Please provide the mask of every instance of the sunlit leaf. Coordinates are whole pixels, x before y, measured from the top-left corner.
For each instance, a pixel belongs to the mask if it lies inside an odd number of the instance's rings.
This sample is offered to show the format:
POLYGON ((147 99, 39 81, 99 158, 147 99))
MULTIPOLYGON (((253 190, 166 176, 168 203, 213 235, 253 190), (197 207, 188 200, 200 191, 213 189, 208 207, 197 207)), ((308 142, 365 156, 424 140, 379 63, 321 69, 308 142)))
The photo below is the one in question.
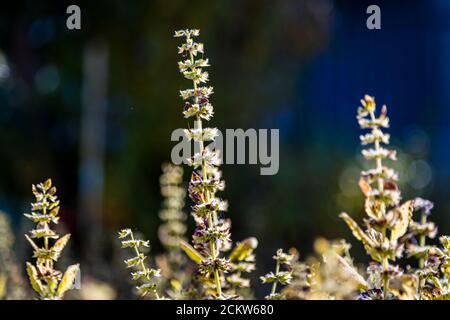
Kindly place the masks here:
POLYGON ((230 254, 229 258, 230 260, 241 261, 245 260, 254 250, 258 246, 258 242, 256 238, 255 237, 251 237, 246 239, 241 242, 237 243, 230 254))
POLYGON ((65 292, 71 288, 79 271, 79 264, 75 264, 68 267, 60 283, 59 284, 57 291, 57 296, 61 298, 62 298, 65 292))
POLYGON ((186 242, 181 240, 179 243, 180 247, 188 256, 192 261, 198 264, 202 262, 204 259, 204 258, 199 252, 186 242))
POLYGON ((40 296, 44 296, 45 294, 44 287, 38 277, 38 273, 37 270, 31 263, 27 262, 26 264, 27 266, 26 270, 29 278, 30 283, 32 287, 40 296))
POLYGON ((52 248, 52 250, 55 254, 54 258, 55 262, 59 257, 62 251, 67 244, 69 240, 71 235, 69 234, 67 234, 61 238, 57 240, 52 248))
POLYGON ((396 215, 396 220, 391 230, 391 235, 390 237, 392 242, 396 241, 406 233, 407 229, 412 217, 413 209, 413 205, 414 203, 411 199, 403 204, 398 208, 394 209, 393 213, 396 215))

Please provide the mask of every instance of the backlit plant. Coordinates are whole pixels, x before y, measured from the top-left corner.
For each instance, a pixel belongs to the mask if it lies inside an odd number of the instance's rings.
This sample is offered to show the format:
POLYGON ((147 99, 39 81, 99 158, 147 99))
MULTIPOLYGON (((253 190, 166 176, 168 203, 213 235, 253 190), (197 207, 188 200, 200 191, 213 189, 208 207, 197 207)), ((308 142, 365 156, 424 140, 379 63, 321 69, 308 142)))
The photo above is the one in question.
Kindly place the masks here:
POLYGON ((290 254, 284 253, 282 249, 278 249, 275 256, 273 258, 276 262, 275 272, 271 272, 261 277, 262 282, 272 284, 270 295, 266 296, 266 299, 271 300, 279 300, 285 298, 283 294, 277 292, 277 285, 287 285, 291 283, 292 277, 291 264, 294 258, 294 256, 290 254), (286 270, 282 270, 282 267, 286 268, 286 270))
MULTIPOLYGON (((358 125, 369 132, 359 137, 363 146, 369 146, 361 152, 363 156, 373 167, 360 173, 359 186, 364 196, 364 228, 344 212, 340 215, 372 260, 367 267, 355 263, 350 253, 350 244, 343 240, 327 240, 319 237, 314 244, 315 254, 301 261, 297 249, 291 248, 287 253, 280 248, 273 257, 276 262, 274 271, 260 277, 262 282, 269 285, 267 300, 290 299, 355 299, 366 300, 385 299, 450 300, 450 238, 442 235, 437 246, 432 240, 437 237, 437 226, 429 219, 433 206, 432 202, 419 198, 402 202, 397 172, 388 166, 387 161, 396 160, 396 151, 388 148, 390 136, 383 131, 390 126, 386 107, 377 110, 374 98, 365 95, 357 112, 358 125)), ((121 230, 118 236, 123 248, 129 249, 133 255, 124 261, 130 272, 140 297, 159 299, 254 299, 249 275, 256 269, 255 254, 258 244, 257 238, 249 237, 233 245, 230 233, 231 220, 223 218, 228 204, 216 195, 226 187, 219 169, 221 162, 219 153, 212 146, 219 130, 204 125, 213 118, 214 111, 210 100, 214 88, 206 85, 210 77, 205 70, 210 62, 203 57, 204 45, 194 40, 199 36, 199 30, 177 30, 174 35, 185 40, 177 49, 182 58, 178 65, 180 72, 192 83, 192 87, 179 92, 184 102, 183 115, 194 122, 185 131, 186 138, 193 142, 197 151, 192 157, 185 160, 192 169, 187 191, 183 187, 183 168, 172 164, 163 164, 160 184, 163 203, 159 215, 162 223, 157 234, 165 251, 152 259, 145 254, 150 246, 149 241, 143 240, 130 229, 121 230), (187 239, 186 215, 184 211, 186 193, 190 198, 195 227, 191 243, 187 239), (155 261, 157 267, 151 268, 149 260, 155 261)), ((62 299, 73 284, 79 269, 77 264, 70 266, 64 274, 54 268, 69 240, 70 234, 61 237, 52 227, 59 222, 59 201, 51 179, 31 187, 37 202, 32 203, 31 213, 24 215, 37 225, 25 236, 33 249, 34 264, 27 262, 26 267, 31 285, 41 299, 62 299)), ((8 280, 7 268, 12 244, 9 229, 0 215, 0 236, 2 240, 0 247, 0 298, 5 297, 11 289, 8 280)))
POLYGON ((396 259, 402 257, 404 249, 403 245, 399 240, 407 231, 412 216, 414 201, 407 201, 399 206, 401 196, 397 184, 398 176, 396 172, 383 164, 383 160, 396 160, 396 152, 383 146, 389 144, 389 134, 384 133, 381 129, 389 127, 389 120, 386 106, 382 107, 377 117, 375 99, 367 95, 361 101, 361 105, 358 109, 358 122, 361 128, 371 130, 367 134, 360 136, 361 144, 373 146, 363 150, 362 154, 366 160, 375 162, 375 168, 362 172, 359 184, 361 189, 365 196, 365 212, 368 217, 364 220, 366 227, 366 231, 362 230, 353 219, 345 213, 340 214, 350 228, 354 236, 363 243, 365 249, 374 261, 370 267, 374 288, 382 290, 383 298, 387 299, 390 293, 396 295, 398 291, 404 292, 397 287, 406 283, 411 287, 407 294, 413 292, 418 285, 417 278, 412 275, 405 274, 395 263, 396 259))
POLYGON ((118 236, 122 244, 122 248, 128 248, 133 252, 134 256, 124 261, 127 268, 132 269, 131 274, 132 279, 140 284, 136 288, 140 296, 144 297, 148 295, 153 296, 157 299, 161 299, 157 291, 157 286, 156 279, 160 277, 160 270, 147 267, 145 263, 144 263, 147 257, 142 251, 143 248, 149 248, 150 246, 149 241, 142 240, 135 237, 131 229, 124 229, 120 231, 118 236))
POLYGON ((205 146, 205 142, 213 141, 217 135, 217 128, 203 127, 203 121, 209 121, 213 115, 213 108, 210 102, 210 98, 214 88, 203 85, 209 80, 208 72, 203 69, 209 66, 209 60, 198 57, 204 53, 204 47, 202 43, 195 42, 194 38, 199 35, 199 30, 181 30, 175 32, 175 37, 182 37, 186 40, 178 49, 178 53, 182 56, 183 60, 179 62, 179 69, 185 78, 192 81, 193 88, 180 91, 180 95, 185 102, 183 113, 186 118, 194 118, 195 122, 194 128, 186 129, 185 133, 188 139, 198 144, 199 150, 188 162, 193 169, 188 191, 190 199, 195 203, 192 208, 196 224, 196 229, 193 236, 194 249, 197 256, 201 257, 198 262, 198 270, 205 279, 204 283, 214 291, 212 297, 219 299, 225 298, 222 291, 224 280, 223 273, 228 272, 232 266, 228 258, 221 257, 221 252, 230 249, 230 221, 222 218, 218 213, 227 210, 227 203, 216 196, 217 191, 224 190, 224 182, 221 178, 221 173, 218 169, 220 158, 218 152, 205 146), (210 286, 208 280, 212 278, 214 283, 210 286))
POLYGON ((164 163, 162 166, 163 173, 160 177, 160 188, 163 199, 162 209, 159 213, 159 217, 163 222, 160 226, 158 232, 160 241, 166 250, 165 253, 156 257, 156 261, 165 279, 164 287, 167 295, 173 299, 179 299, 186 298, 184 291, 185 287, 190 285, 192 274, 192 269, 180 247, 180 241, 186 241, 185 235, 187 228, 185 222, 187 216, 183 210, 185 203, 186 190, 182 187, 183 179, 183 168, 169 163, 164 163))
POLYGON ((440 237, 441 248, 434 245, 427 244, 426 240, 435 238, 437 234, 437 228, 435 224, 428 219, 434 206, 432 202, 417 197, 414 202, 415 206, 415 211, 419 213, 419 221, 411 221, 408 229, 409 231, 404 237, 404 241, 408 257, 415 257, 418 261, 417 267, 414 272, 419 278, 418 299, 445 300, 450 299, 450 288, 448 280, 450 275, 450 239, 446 236, 440 237))
POLYGON ((64 248, 67 244, 70 238, 70 234, 60 237, 58 233, 51 228, 51 224, 58 224, 59 220, 59 201, 56 194, 56 188, 52 185, 52 181, 49 179, 44 182, 32 186, 32 191, 37 201, 31 204, 31 213, 24 216, 36 223, 36 227, 25 236, 33 249, 33 258, 37 259, 35 265, 29 262, 26 263, 26 268, 30 283, 32 287, 38 294, 41 299, 62 299, 66 291, 72 288, 80 266, 76 264, 69 266, 64 274, 54 268, 54 263, 58 261, 64 248), (39 244, 35 243, 39 240, 39 244))

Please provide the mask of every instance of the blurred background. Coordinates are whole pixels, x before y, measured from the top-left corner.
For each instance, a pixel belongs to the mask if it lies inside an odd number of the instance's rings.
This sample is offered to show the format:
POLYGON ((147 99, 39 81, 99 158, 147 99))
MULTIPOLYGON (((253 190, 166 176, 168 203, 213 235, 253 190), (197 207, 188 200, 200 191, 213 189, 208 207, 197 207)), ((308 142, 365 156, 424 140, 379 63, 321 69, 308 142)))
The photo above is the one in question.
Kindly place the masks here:
MULTIPOLYGON (((316 237, 353 239, 338 214, 344 210, 360 221, 363 214, 363 198, 357 186, 360 171, 365 165, 360 156, 359 129, 355 117, 360 98, 366 93, 375 96, 379 105, 386 104, 391 121, 392 144, 399 151, 399 161, 391 166, 399 169, 403 199, 419 196, 435 201, 434 218, 442 233, 450 233, 450 199, 448 195, 450 176, 450 2, 443 0, 415 1, 345 1, 317 0, 121 1, 81 1, 81 30, 68 30, 66 8, 72 3, 61 1, 15 1, 0 14, 0 207, 12 220, 16 241, 18 261, 22 262, 31 254, 22 236, 31 225, 22 218, 32 200, 31 185, 52 177, 62 201, 62 227, 74 235, 68 261, 81 260, 83 273, 104 281, 127 277, 119 258, 116 232, 125 225, 139 230, 152 242, 152 252, 157 253, 162 250, 157 238, 161 163, 170 159, 172 129, 187 127, 178 90, 190 87, 178 72, 177 39, 173 38, 173 31, 182 28, 199 28, 210 64, 210 84, 216 89, 212 99, 216 114, 210 125, 221 128, 280 128, 280 167, 277 176, 260 176, 259 166, 226 165, 222 167, 227 185, 223 197, 229 200, 233 241, 255 235, 259 240, 256 275, 261 275, 273 267, 271 257, 277 248, 297 247, 303 256, 311 254, 316 237), (368 30, 366 8, 372 4, 380 5, 382 30, 368 30)), ((358 261, 366 260, 360 244, 354 243, 353 253, 358 261)), ((190 178, 186 167, 185 182, 190 178)), ((263 290, 255 280, 257 290, 263 290)))

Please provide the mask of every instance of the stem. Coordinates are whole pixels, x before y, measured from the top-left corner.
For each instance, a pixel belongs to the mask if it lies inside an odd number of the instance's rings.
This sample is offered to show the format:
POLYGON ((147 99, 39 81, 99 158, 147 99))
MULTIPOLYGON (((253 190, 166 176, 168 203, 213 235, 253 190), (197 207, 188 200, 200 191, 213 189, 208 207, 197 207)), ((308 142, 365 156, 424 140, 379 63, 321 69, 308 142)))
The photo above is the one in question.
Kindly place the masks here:
MULTIPOLYGON (((386 272, 388 271, 389 267, 389 262, 387 257, 383 257, 382 264, 384 274, 383 277, 383 298, 385 301, 388 297, 389 289, 389 278, 386 272)), ((377 180, 377 185, 380 196, 381 197, 384 190, 384 182, 381 177, 382 169, 383 171, 383 166, 381 157, 376 157, 376 167, 377 171, 380 175, 377 180)), ((379 216, 384 217, 386 213, 386 206, 384 202, 380 201, 380 209, 379 216)), ((376 138, 374 142, 374 147, 377 152, 380 150, 380 141, 376 138)), ((370 117, 372 121, 376 120, 373 109, 370 113, 370 117)), ((386 238, 386 227, 382 227, 382 232, 383 238, 386 238)), ((372 129, 372 134, 378 128, 374 126, 372 129)))
MULTIPOLYGON (((272 285, 271 295, 275 294, 276 292, 277 285, 277 281, 274 281, 272 285)), ((280 264, 278 260, 276 264, 275 274, 278 275, 280 267, 280 264)))
MULTIPOLYGON (((47 251, 49 248, 49 238, 46 236, 44 236, 44 246, 47 251)), ((50 268, 50 260, 46 259, 45 262, 46 267, 49 268, 50 268)), ((49 228, 48 224, 49 223, 45 222, 43 224, 45 230, 48 230, 49 228)), ((43 209, 43 215, 46 215, 47 209, 45 206, 43 209)))
MULTIPOLYGON (((422 288, 425 284, 425 280, 422 276, 420 279, 418 290, 419 296, 419 300, 421 300, 422 296, 422 288)), ((419 244, 421 248, 425 247, 426 243, 426 238, 425 234, 421 234, 419 238, 419 244)), ((422 269, 424 268, 425 260, 423 256, 421 256, 419 260, 419 268, 422 269)), ((421 220, 421 225, 425 225, 427 221, 427 217, 422 211, 421 220)))
MULTIPOLYGON (((381 195, 384 189, 384 182, 382 178, 378 176, 377 183, 378 188, 381 197, 381 195)), ((379 157, 377 158, 376 159, 376 167, 377 171, 381 174, 383 169, 382 159, 379 157)), ((379 217, 383 217, 385 215, 386 209, 385 205, 382 201, 380 204, 380 209, 381 216, 379 217)), ((380 149, 380 144, 379 140, 375 140, 374 143, 375 150, 378 152, 380 149)), ((376 120, 375 116, 374 111, 370 111, 370 117, 372 121, 376 120)), ((376 128, 375 127, 371 130, 373 134, 376 128)))
MULTIPOLYGON (((139 266, 141 270, 141 271, 146 272, 147 270, 147 268, 144 263, 143 260, 140 260, 140 262, 139 266)), ((137 257, 139 257, 140 256, 140 252, 137 246, 135 246, 134 249, 137 257)), ((135 241, 135 239, 132 231, 130 234, 131 241, 135 241)), ((155 289, 155 296, 158 301, 160 298, 158 294, 155 289)))
MULTIPOLYGON (((424 247, 426 243, 426 238, 425 234, 421 234, 419 239, 419 243, 421 247, 424 247)), ((427 218, 425 214, 423 213, 422 212, 421 219, 421 225, 425 225, 427 222, 427 218)), ((424 267, 424 263, 425 261, 423 255, 419 260, 419 267, 422 269, 424 267)))
MULTIPOLYGON (((216 292, 219 298, 222 294, 220 279, 219 272, 216 268, 214 271, 214 279, 216 288, 216 292)), ((215 241, 211 239, 210 244, 211 257, 214 261, 216 258, 216 252, 215 241)), ((205 159, 202 157, 202 179, 204 182, 208 179, 207 175, 205 159)), ((201 139, 197 142, 199 142, 199 153, 203 156, 204 151, 205 147, 204 148, 203 133, 201 139)), ((195 103, 198 104, 198 95, 196 94, 197 90, 197 83, 194 79, 193 83, 194 89, 194 95, 195 103)), ((208 223, 208 227, 214 226, 212 213, 208 213, 207 217, 208 223)), ((202 133, 202 122, 201 117, 197 114, 197 122, 198 128, 202 133)), ((209 200, 209 191, 205 190, 205 201, 208 202, 209 200)), ((194 59, 192 52, 190 52, 190 59, 193 65, 195 60, 194 59)))
POLYGON ((389 291, 389 278, 386 272, 388 269, 389 264, 388 259, 387 257, 384 257, 382 263, 384 275, 383 276, 383 299, 386 300, 387 300, 389 291))

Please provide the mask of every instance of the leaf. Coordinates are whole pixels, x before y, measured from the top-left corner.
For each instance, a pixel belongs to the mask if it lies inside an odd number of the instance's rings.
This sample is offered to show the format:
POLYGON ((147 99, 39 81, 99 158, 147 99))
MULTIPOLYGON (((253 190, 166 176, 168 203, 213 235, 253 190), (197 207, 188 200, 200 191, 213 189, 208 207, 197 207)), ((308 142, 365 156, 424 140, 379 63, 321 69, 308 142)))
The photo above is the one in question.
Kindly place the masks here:
POLYGON ((407 229, 411 220, 414 206, 414 201, 410 200, 403 204, 398 208, 393 209, 393 213, 397 216, 395 217, 396 221, 391 230, 391 234, 390 236, 391 242, 395 242, 407 232, 407 229))
POLYGON ((383 241, 383 237, 381 233, 373 229, 368 229, 365 233, 352 218, 345 213, 341 213, 339 216, 345 221, 351 230, 356 239, 360 240, 363 244, 366 251, 375 261, 381 262, 382 258, 387 254, 382 250, 383 241))
POLYGON ((65 292, 71 288, 75 280, 76 276, 79 271, 79 264, 75 264, 68 267, 59 285, 56 293, 59 298, 62 298, 65 292))
POLYGON ((365 248, 368 253, 371 249, 371 248, 375 247, 375 244, 368 236, 358 225, 349 215, 343 212, 338 216, 344 220, 352 232, 355 238, 362 242, 365 248))
POLYGON ((241 242, 237 243, 235 247, 230 254, 229 258, 230 260, 241 261, 245 260, 253 251, 258 246, 258 242, 256 238, 255 237, 251 237, 246 239, 241 242))
POLYGON ((71 235, 70 234, 66 234, 66 235, 56 241, 54 245, 51 250, 55 252, 55 256, 53 260, 56 261, 59 257, 62 251, 67 244, 69 240, 71 235))
POLYGON ((368 183, 366 179, 362 178, 360 178, 358 184, 361 190, 365 197, 367 197, 369 196, 372 189, 369 183, 368 183))
POLYGON ((341 280, 351 284, 353 288, 354 287, 361 290, 364 290, 368 288, 368 285, 364 278, 342 257, 332 250, 327 256, 328 259, 334 259, 335 265, 340 269, 336 272, 341 278, 342 276, 341 280))
POLYGON ((45 295, 44 291, 44 287, 40 280, 39 281, 37 269, 31 263, 27 262, 26 265, 26 269, 29 279, 31 285, 34 290, 42 297, 45 295))
POLYGON ((31 238, 27 235, 25 235, 25 237, 30 244, 33 248, 34 250, 38 250, 39 248, 31 238))
POLYGON ((186 242, 182 240, 179 243, 180 247, 188 256, 192 261, 198 264, 202 262, 204 259, 204 258, 199 252, 186 242))
POLYGON ((49 188, 52 186, 52 182, 51 179, 47 179, 43 184, 44 191, 45 190, 51 189, 49 188))

